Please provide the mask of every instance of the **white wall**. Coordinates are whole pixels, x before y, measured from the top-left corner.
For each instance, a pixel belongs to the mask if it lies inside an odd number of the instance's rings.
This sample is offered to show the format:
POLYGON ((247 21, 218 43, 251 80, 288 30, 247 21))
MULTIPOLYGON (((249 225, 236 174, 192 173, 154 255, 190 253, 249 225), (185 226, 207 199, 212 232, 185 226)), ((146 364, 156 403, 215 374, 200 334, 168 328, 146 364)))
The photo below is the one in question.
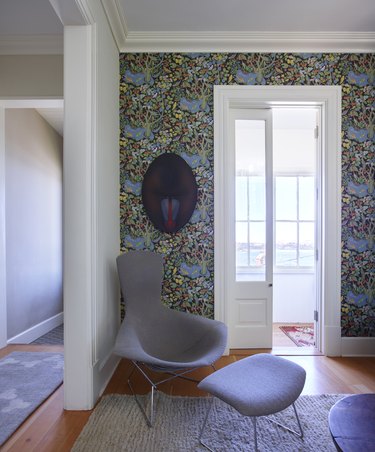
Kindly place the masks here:
POLYGON ((309 323, 314 321, 314 310, 316 309, 315 292, 315 275, 312 273, 273 273, 273 322, 278 323, 309 323))
POLYGON ((35 98, 46 97, 59 98, 63 96, 63 55, 0 55, 0 97, 7 98, 26 98, 31 97, 35 98))
POLYGON ((63 308, 62 292, 62 138, 34 109, 5 109, 5 182, 6 242, 6 281, 7 303, 7 338, 9 339, 62 312, 63 308))

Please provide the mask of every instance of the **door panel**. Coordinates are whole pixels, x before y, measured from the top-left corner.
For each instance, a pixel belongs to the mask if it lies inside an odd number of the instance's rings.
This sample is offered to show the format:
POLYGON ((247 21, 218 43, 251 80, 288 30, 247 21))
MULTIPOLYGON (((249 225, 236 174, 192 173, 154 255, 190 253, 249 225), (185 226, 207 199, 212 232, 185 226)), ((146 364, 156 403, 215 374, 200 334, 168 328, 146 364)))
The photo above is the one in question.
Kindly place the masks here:
POLYGON ((232 348, 245 348, 270 347, 272 343, 272 246, 273 235, 272 208, 273 183, 272 172, 272 113, 270 109, 259 110, 253 109, 231 109, 229 123, 228 175, 226 187, 227 195, 227 228, 229 232, 227 246, 227 263, 229 311, 229 342, 232 348))

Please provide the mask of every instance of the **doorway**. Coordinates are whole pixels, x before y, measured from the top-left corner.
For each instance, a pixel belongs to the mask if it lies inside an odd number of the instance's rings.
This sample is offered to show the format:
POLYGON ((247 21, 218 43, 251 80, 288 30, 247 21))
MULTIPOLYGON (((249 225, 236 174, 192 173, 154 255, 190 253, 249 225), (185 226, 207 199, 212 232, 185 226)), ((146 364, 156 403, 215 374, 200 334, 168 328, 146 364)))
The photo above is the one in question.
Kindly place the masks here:
POLYGON ((62 116, 63 100, 38 100, 0 100, 1 119, 0 130, 1 171, 4 176, 1 180, 0 190, 2 199, 0 215, 1 243, 2 250, 0 264, 2 277, 0 291, 1 330, 0 347, 10 344, 29 344, 43 337, 42 343, 53 344, 62 342, 61 334, 52 338, 43 336, 61 325, 63 320, 62 279, 62 116))
POLYGON ((319 256, 321 256, 320 230, 319 232, 321 205, 321 134, 319 134, 321 113, 320 107, 299 105, 293 106, 272 108, 273 124, 273 179, 274 195, 273 218, 273 252, 274 256, 273 273, 273 347, 315 347, 321 303, 319 299, 320 291, 318 285, 321 279, 320 274, 319 256))
POLYGON ((215 90, 215 304, 215 318, 227 323, 229 331, 228 348, 272 348, 273 305, 276 277, 274 264, 283 268, 283 273, 288 275, 289 267, 298 267, 302 274, 308 270, 316 275, 312 285, 313 299, 320 301, 311 314, 316 326, 314 330, 317 349, 328 355, 339 347, 340 339, 339 317, 340 309, 338 269, 339 265, 340 238, 339 213, 340 186, 337 176, 340 152, 340 94, 335 87, 228 87, 217 86, 215 90), (286 168, 287 158, 282 158, 277 171, 273 174, 272 156, 274 135, 272 125, 276 109, 310 109, 312 115, 320 121, 321 146, 315 145, 314 168, 321 168, 321 179, 316 174, 298 173, 292 163, 286 168), (250 128, 251 142, 256 144, 255 161, 247 162, 242 170, 237 164, 234 156, 235 130, 234 116, 240 128, 246 121, 250 128), (248 177, 253 178, 252 199, 253 217, 247 220, 241 218, 242 224, 236 225, 237 184, 242 183, 242 191, 249 182, 248 177), (277 210, 277 204, 273 202, 273 197, 284 197, 293 191, 297 201, 299 196, 306 196, 306 189, 318 202, 309 203, 310 213, 305 205, 299 210, 294 202, 295 216, 287 218, 285 207, 277 210), (249 260, 254 259, 251 272, 237 271, 237 264, 241 264, 245 254, 249 260), (235 238, 247 233, 252 235, 245 248, 242 241, 235 238), (312 265, 303 265, 306 259, 312 259, 312 265), (327 297, 328 292, 335 292, 333 300, 327 297), (309 231, 313 236, 312 240, 305 237, 309 231), (287 239, 293 232, 294 240, 287 239), (241 183, 235 180, 241 174, 241 183), (276 192, 272 186, 280 186, 276 192), (292 258, 286 266, 287 257, 292 258), (321 312, 320 320, 316 312, 321 312))
POLYGON ((310 332, 314 333, 314 318, 319 319, 316 287, 319 250, 317 214, 319 210, 320 176, 319 165, 318 124, 321 110, 317 107, 295 106, 260 109, 256 108, 231 108, 228 120, 230 142, 227 179, 234 196, 234 203, 228 204, 228 232, 229 248, 236 251, 228 254, 229 264, 228 272, 235 270, 230 287, 232 294, 228 314, 232 345, 236 348, 246 348, 250 342, 258 347, 271 347, 281 338, 275 333, 275 327, 286 334, 284 345, 289 342, 289 346, 306 344, 310 332), (269 326, 273 323, 272 332, 269 326))

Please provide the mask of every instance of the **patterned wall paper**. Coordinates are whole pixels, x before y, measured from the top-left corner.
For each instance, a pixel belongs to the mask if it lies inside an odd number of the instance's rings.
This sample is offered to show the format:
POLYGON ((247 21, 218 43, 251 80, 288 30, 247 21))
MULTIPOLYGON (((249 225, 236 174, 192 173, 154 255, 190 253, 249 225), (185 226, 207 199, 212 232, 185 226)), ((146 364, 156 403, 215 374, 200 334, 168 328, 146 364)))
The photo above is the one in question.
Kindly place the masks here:
POLYGON ((178 53, 155 54, 121 54, 120 59, 120 98, 121 120, 120 155, 121 167, 121 250, 140 249, 154 250, 165 255, 166 267, 163 301, 174 308, 213 317, 213 108, 213 85, 256 85, 342 85, 342 308, 342 336, 375 336, 374 263, 374 190, 375 54, 306 54, 178 53), (156 230, 147 218, 141 202, 141 185, 143 176, 152 160, 163 152, 175 152, 184 158, 192 168, 198 184, 198 202, 190 223, 176 234, 164 234, 156 230))

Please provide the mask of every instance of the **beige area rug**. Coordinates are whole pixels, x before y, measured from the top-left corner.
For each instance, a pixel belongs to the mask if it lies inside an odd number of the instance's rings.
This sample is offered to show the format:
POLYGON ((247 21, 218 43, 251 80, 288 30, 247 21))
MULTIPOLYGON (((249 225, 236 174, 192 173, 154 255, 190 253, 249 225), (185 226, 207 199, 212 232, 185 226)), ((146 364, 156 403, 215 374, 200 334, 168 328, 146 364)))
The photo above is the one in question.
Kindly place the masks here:
MULTIPOLYGON (((199 434, 210 398, 168 396, 160 392, 158 396, 156 421, 153 429, 147 426, 134 398, 130 396, 113 394, 103 397, 97 406, 73 447, 72 452, 117 452, 121 451, 142 452, 186 452, 207 450, 198 443, 199 434)), ((328 421, 328 413, 333 404, 344 396, 340 395, 318 395, 316 396, 302 396, 297 400, 296 405, 304 432, 303 440, 270 422, 264 417, 258 419, 258 446, 260 451, 285 452, 304 451, 325 452, 336 451, 329 432, 328 421)), ((233 409, 216 398, 203 439, 216 451, 221 452, 254 450, 253 427, 251 419, 243 417, 233 409)), ((274 417, 293 428, 297 426, 292 408, 288 408, 274 417)))

